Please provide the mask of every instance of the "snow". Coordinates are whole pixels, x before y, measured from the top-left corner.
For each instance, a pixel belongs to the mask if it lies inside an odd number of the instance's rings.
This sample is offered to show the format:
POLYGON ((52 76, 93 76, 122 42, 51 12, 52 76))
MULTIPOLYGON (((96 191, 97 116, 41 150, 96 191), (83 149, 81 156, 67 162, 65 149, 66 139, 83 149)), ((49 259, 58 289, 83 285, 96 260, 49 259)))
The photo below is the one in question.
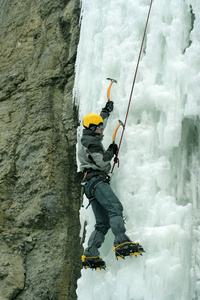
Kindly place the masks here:
MULTIPOLYGON (((200 0, 154 0, 132 100, 119 157, 120 167, 115 166, 111 186, 123 204, 127 233, 133 241, 140 242, 146 251, 145 255, 117 261, 114 256, 113 247, 113 235, 110 230, 103 245, 100 249, 101 257, 105 260, 107 267, 105 271, 82 270, 77 289, 77 300, 200 300, 200 234, 199 205, 200 153, 199 149, 200 137, 200 124, 199 120, 200 110, 200 0)), ((117 84, 112 84, 111 97, 115 105, 104 133, 104 144, 107 148, 112 141, 112 135, 119 119, 124 121, 138 57, 150 2, 146 0, 101 0, 82 0, 81 32, 77 58, 74 92, 74 99, 79 108, 80 122, 84 115, 90 112, 99 113, 106 102, 106 94, 109 83, 105 78, 110 77, 117 80, 117 84)), ((86 221, 86 236, 83 246, 86 246, 95 222, 91 207, 85 209, 89 201, 84 197, 84 207, 80 209, 80 220, 82 225, 81 238, 83 234, 86 221)), ((121 129, 118 130, 116 143, 119 143, 121 129)), ((81 125, 77 134, 79 140, 82 130, 81 125)))

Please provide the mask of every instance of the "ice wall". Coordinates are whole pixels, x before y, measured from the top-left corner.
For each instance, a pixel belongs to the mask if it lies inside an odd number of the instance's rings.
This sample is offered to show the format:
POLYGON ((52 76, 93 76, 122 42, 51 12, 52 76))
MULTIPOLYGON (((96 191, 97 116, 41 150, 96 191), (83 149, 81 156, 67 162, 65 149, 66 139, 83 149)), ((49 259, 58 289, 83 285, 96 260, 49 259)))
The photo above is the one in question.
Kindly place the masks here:
MULTIPOLYGON (((82 270, 82 275, 78 282, 77 294, 78 300, 122 300, 195 300, 200 299, 200 237, 199 202, 200 152, 199 148, 200 114, 200 2, 196 0, 154 0, 143 51, 124 137, 119 156, 120 160, 120 167, 115 169, 111 185, 123 204, 126 221, 127 233, 133 241, 139 241, 144 247, 147 253, 142 257, 116 261, 113 251, 113 234, 109 232, 100 253, 107 265, 106 271, 82 270)), ((119 82, 112 87, 111 98, 115 104, 114 111, 110 117, 105 133, 104 142, 106 148, 112 140, 112 134, 118 123, 118 119, 124 121, 150 1, 142 0, 101 0, 82 0, 82 10, 81 33, 77 59, 76 76, 74 91, 75 99, 80 111, 80 120, 88 112, 99 113, 106 101, 106 92, 109 82, 105 79, 110 76, 119 82)), ((84 247, 95 224, 91 207, 87 209, 81 208, 80 215, 83 236, 83 226, 87 223, 84 247)), ((79 138, 82 130, 80 126, 78 133, 79 138)), ((83 199, 86 207, 88 199, 83 199)))

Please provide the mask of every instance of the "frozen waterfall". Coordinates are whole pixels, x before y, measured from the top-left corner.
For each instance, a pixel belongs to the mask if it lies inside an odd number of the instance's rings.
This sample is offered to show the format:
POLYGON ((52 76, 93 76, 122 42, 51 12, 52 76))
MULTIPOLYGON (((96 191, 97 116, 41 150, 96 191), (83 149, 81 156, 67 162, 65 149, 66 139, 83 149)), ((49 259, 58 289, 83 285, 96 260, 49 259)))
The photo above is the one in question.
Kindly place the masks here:
MULTIPOLYGON (((78 281, 77 296, 78 300, 200 300, 200 190, 199 186, 200 172, 200 15, 200 0, 153 0, 150 18, 125 132, 119 155, 120 166, 115 168, 111 186, 123 204, 127 233, 133 241, 140 242, 146 251, 143 256, 116 260, 113 250, 113 233, 109 232, 103 245, 100 249, 101 257, 105 260, 107 267, 105 271, 82 270, 81 277, 78 281)), ((150 0, 82 0, 81 32, 77 59, 74 97, 79 109, 80 121, 86 113, 98 113, 105 104, 108 84, 107 77, 115 78, 118 83, 112 85, 111 98, 115 104, 114 110, 109 119, 104 135, 104 144, 106 148, 112 141, 112 135, 119 119, 124 121, 139 52, 149 7, 150 0)), ((85 207, 80 209, 80 218, 82 226, 81 236, 83 236, 83 228, 86 223, 85 246, 94 225, 94 218, 91 207, 85 209, 88 200, 84 198, 85 207)), ((82 129, 81 125, 77 134, 79 139, 82 129)), ((120 136, 120 129, 117 135, 117 143, 120 136)))

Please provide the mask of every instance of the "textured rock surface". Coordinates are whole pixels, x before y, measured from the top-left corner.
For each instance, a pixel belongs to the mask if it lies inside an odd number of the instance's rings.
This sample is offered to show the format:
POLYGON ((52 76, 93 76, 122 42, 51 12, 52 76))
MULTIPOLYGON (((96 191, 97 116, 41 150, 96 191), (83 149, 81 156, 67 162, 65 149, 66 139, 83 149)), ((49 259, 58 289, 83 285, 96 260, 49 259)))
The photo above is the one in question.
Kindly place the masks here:
POLYGON ((74 78, 74 67, 79 36, 79 23, 80 5, 78 0, 37 0, 33 1, 29 0, 0 0, 0 26, 1 30, 0 39, 0 147, 0 299, 35 299, 76 299, 75 289, 80 270, 80 263, 81 249, 79 237, 79 220, 80 180, 76 170, 76 138, 77 114, 72 102, 72 93, 74 78))

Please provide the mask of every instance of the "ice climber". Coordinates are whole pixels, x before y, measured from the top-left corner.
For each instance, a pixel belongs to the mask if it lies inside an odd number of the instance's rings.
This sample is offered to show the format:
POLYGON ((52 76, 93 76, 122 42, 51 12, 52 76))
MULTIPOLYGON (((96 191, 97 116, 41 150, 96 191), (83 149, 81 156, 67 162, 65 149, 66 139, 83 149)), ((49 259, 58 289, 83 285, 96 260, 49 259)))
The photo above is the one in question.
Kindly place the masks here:
POLYGON ((121 203, 109 185, 109 176, 107 175, 110 170, 111 166, 110 162, 118 150, 117 144, 113 143, 110 144, 107 150, 105 150, 102 144, 103 136, 103 131, 106 125, 108 117, 113 110, 113 101, 108 100, 100 115, 92 113, 85 115, 83 119, 83 124, 84 128, 78 153, 81 171, 85 174, 82 183, 84 187, 84 192, 88 199, 92 207, 96 220, 95 229, 92 233, 89 239, 87 248, 84 251, 82 258, 83 266, 87 268, 105 268, 105 263, 100 256, 99 250, 98 250, 104 241, 105 236, 110 227, 114 235, 114 247, 120 247, 117 249, 128 248, 128 251, 131 252, 131 246, 134 246, 129 237, 125 234, 126 230, 124 225, 123 216, 123 208, 121 203))

